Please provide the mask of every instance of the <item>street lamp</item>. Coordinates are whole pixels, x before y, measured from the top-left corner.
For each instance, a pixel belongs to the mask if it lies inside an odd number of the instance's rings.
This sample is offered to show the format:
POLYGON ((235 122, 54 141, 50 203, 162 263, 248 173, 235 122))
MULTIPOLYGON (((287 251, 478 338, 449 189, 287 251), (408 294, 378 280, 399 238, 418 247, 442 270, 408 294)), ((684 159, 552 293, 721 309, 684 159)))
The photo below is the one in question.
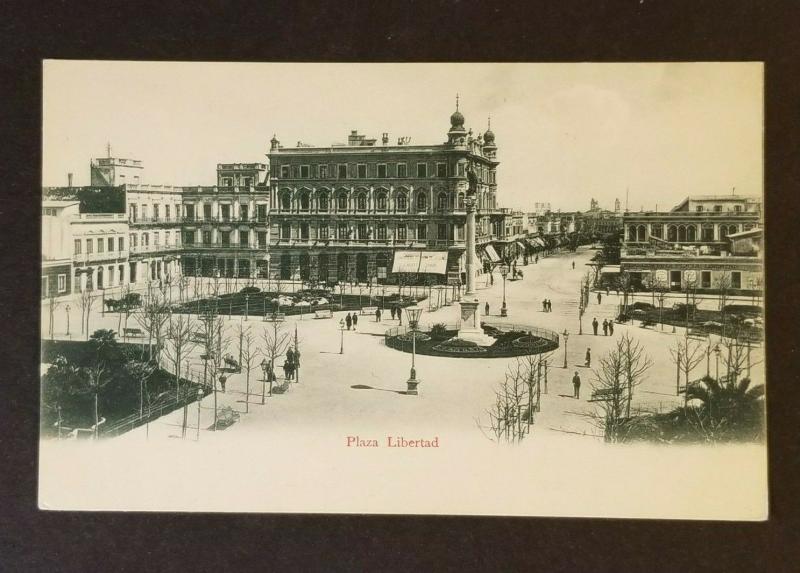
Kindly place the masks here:
POLYGON ((198 407, 197 422, 196 437, 196 441, 199 441, 200 430, 201 418, 200 419, 201 413, 201 402, 204 397, 204 393, 202 388, 198 387, 197 392, 197 401, 198 407))
POLYGON ((340 354, 343 354, 343 335, 345 327, 345 323, 344 319, 340 319, 339 325, 340 327, 340 354))
POLYGON ((584 304, 583 299, 582 297, 579 301, 579 335, 582 335, 582 317, 584 313, 584 304))
POLYGON ((716 379, 718 383, 719 381, 719 360, 721 349, 720 351, 719 344, 717 344, 714 349, 715 357, 715 361, 716 379))
POLYGON ((565 329, 562 334, 562 335, 564 339, 564 357, 563 368, 566 369, 567 367, 567 346, 569 334, 567 330, 565 329))
POLYGON ((68 337, 70 334, 70 306, 68 303, 65 308, 66 311, 67 325, 66 333, 68 337))
POLYGON ((412 331, 412 364, 410 372, 410 377, 407 381, 407 395, 418 395, 417 386, 419 382, 416 378, 415 361, 415 353, 416 349, 415 345, 416 337, 416 332, 418 328, 418 322, 423 309, 418 306, 407 307, 406 309, 409 325, 412 331))
POLYGON ((507 317, 506 291, 506 278, 509 270, 507 265, 503 264, 500 269, 500 272, 503 279, 503 299, 501 309, 501 317, 507 317))
POLYGON ((261 405, 265 404, 265 388, 267 379, 269 372, 269 363, 265 357, 260 364, 263 373, 262 384, 262 400, 261 405))

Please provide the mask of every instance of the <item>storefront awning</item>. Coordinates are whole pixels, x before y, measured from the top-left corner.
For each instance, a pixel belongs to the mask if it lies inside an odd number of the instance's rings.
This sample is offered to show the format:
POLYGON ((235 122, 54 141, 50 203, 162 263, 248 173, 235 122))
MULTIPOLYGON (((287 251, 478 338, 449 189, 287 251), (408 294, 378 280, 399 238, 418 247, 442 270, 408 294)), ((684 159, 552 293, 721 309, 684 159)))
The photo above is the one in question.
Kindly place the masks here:
POLYGON ((411 273, 446 274, 447 261, 448 255, 448 251, 397 251, 394 256, 392 271, 394 273, 411 273))
POLYGON ((498 262, 501 260, 499 256, 493 246, 489 244, 484 247, 484 250, 491 263, 492 262, 498 262))

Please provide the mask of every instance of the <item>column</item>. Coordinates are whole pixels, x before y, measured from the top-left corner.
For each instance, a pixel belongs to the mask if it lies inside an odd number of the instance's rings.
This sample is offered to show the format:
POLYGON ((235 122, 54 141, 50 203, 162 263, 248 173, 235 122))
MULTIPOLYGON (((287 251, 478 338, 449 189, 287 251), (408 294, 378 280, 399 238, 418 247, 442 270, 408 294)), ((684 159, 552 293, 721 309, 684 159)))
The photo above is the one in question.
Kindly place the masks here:
POLYGON ((469 196, 465 201, 465 205, 467 214, 466 247, 466 274, 467 276, 466 295, 474 296, 475 292, 474 278, 475 252, 475 199, 469 196))

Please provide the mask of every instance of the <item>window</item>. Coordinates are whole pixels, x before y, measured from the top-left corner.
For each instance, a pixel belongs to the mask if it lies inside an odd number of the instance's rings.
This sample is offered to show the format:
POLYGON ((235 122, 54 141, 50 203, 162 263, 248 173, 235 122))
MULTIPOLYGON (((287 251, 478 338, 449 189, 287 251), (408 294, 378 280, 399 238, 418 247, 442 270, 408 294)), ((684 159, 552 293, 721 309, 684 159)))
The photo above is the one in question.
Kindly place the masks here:
POLYGON ((281 168, 281 178, 290 178, 291 174, 290 173, 290 166, 288 165, 282 165, 281 168))
POLYGON ((327 165, 319 165, 318 168, 318 177, 321 179, 326 179, 328 176, 328 172, 327 165))
POLYGON ((212 216, 212 205, 210 204, 204 204, 203 207, 203 218, 206 220, 211 220, 212 216))
POLYGON ((241 185, 248 188, 253 185, 252 184, 253 179, 250 177, 243 177, 241 181, 241 185))
POLYGON ((362 241, 366 241, 369 237, 368 227, 366 223, 358 223, 357 228, 357 239, 362 241))
POLYGON ((212 232, 210 231, 203 231, 202 234, 202 240, 203 244, 208 245, 212 244, 212 232))
POLYGON ((41 285, 41 293, 42 297, 48 297, 48 293, 49 277, 44 276, 46 277, 41 277, 42 282, 41 285))
POLYGON ((194 209, 194 205, 188 203, 185 207, 186 215, 186 219, 190 221, 193 221, 195 216, 194 209))
POLYGON ((722 212, 722 206, 720 205, 715 205, 714 208, 714 212, 722 212))
POLYGON ((358 164, 357 167, 357 178, 362 179, 368 178, 367 177, 367 168, 366 164, 358 164))
POLYGON ((397 177, 400 178, 406 178, 407 176, 407 167, 405 163, 398 163, 397 166, 397 177))
POLYGON ((259 204, 261 205, 257 205, 257 217, 259 222, 265 222, 267 218, 267 205, 263 204, 259 204))
POLYGON ((240 204, 239 210, 240 216, 240 220, 245 222, 249 220, 248 205, 246 204, 240 204))
POLYGON ((58 292, 61 293, 66 292, 66 274, 59 274, 57 278, 58 292))
POLYGON ((347 165, 345 164, 341 164, 337 165, 337 175, 338 179, 346 179, 347 177, 347 165))
POLYGON ((344 211, 348 210, 347 209, 347 195, 344 193, 340 193, 337 197, 337 210, 344 211))
POLYGON ((220 233, 220 241, 221 245, 226 246, 230 246, 231 231, 223 231, 221 232, 220 233))
POLYGON ((107 240, 107 248, 108 252, 113 252, 114 250, 114 239, 111 237, 110 236, 107 240))
POLYGON ((280 209, 285 211, 289 211, 291 207, 291 196, 289 191, 285 191, 281 194, 280 201, 280 209))
POLYGON ((703 224, 701 231, 701 240, 705 242, 714 242, 714 229, 713 225, 709 224, 703 224))
POLYGON ((356 203, 356 207, 358 211, 366 211, 367 207, 367 198, 365 193, 362 193, 357 196, 356 203))
POLYGON ((327 212, 329 209, 329 200, 327 192, 321 192, 318 197, 318 207, 319 211, 327 212))
POLYGON ((129 236, 130 242, 131 247, 134 248, 137 246, 138 242, 138 236, 134 234, 129 236))
POLYGON ((376 228, 376 238, 379 240, 385 241, 387 237, 387 228, 385 224, 378 224, 376 228))
POLYGON ((183 241, 184 243, 189 245, 194 244, 195 232, 193 231, 183 231, 183 241))
POLYGON ((329 227, 324 224, 319 227, 318 233, 319 235, 319 239, 324 240, 328 240, 329 238, 329 227))
POLYGON ((398 211, 406 211, 408 207, 407 198, 406 194, 401 193, 397 196, 396 203, 396 207, 398 211))
POLYGON ((160 214, 160 208, 159 204, 154 204, 153 207, 153 216, 154 220, 158 221, 160 214))
POLYGON ((223 221, 230 221, 231 215, 231 206, 228 204, 222 204, 221 206, 220 204, 221 212, 221 216, 223 221))
POLYGON ((734 211, 738 213, 741 212, 742 212, 742 206, 740 205, 735 205, 734 207, 734 211))
POLYGON ((445 223, 439 223, 437 226, 437 238, 440 240, 446 240, 447 238, 447 224, 445 223))
POLYGON ((427 177, 427 164, 423 163, 418 163, 417 166, 417 177, 419 178, 423 178, 427 177))
POLYGON ((419 224, 417 227, 417 239, 422 240, 426 240, 427 238, 427 226, 424 224, 419 224))
POLYGON ((702 205, 697 205, 696 208, 696 212, 703 212, 704 209, 702 205))
POLYGON ((142 205, 141 213, 142 219, 142 220, 147 221, 148 219, 148 210, 147 205, 142 205))
POLYGON ((339 240, 347 240, 349 236, 349 231, 346 223, 339 223, 337 229, 337 236, 339 240))
POLYGON ((281 225, 280 238, 283 239, 290 239, 291 235, 291 227, 289 223, 282 223, 281 225))
POLYGON ((465 176, 466 172, 466 167, 464 163, 459 163, 457 167, 457 170, 458 176, 465 176))
POLYGON ((80 239, 75 239, 74 242, 74 254, 78 255, 82 253, 82 244, 80 239))
POLYGON ((387 165, 385 164, 378 164, 377 167, 377 177, 380 178, 386 178, 387 176, 387 165))
POLYGON ((401 240, 402 241, 407 239, 407 228, 405 224, 398 224, 396 231, 397 231, 397 240, 401 240))
POLYGON ((306 191, 302 191, 300 195, 300 209, 304 211, 308 211, 310 207, 310 194, 306 191))
POLYGON ((731 288, 736 289, 741 289, 741 272, 737 271, 733 271, 731 274, 731 288))
POLYGON ((652 225, 651 228, 651 232, 652 236, 658 238, 662 238, 663 232, 663 226, 659 224, 657 225, 652 225))
POLYGON ((301 223, 300 224, 300 238, 305 240, 309 239, 309 224, 305 222, 301 223))
POLYGON ((711 286, 711 272, 709 271, 702 271, 701 274, 701 288, 710 288, 711 286))
POLYGON ((159 245, 160 243, 160 232, 154 232, 153 235, 154 235, 154 239, 153 244, 155 245, 159 245))
POLYGON ((165 219, 168 220, 170 219, 171 215, 171 206, 169 205, 165 205, 165 219))
POLYGON ((249 232, 244 230, 240 230, 239 233, 239 244, 244 247, 249 246, 249 232))
POLYGON ((104 251, 104 242, 102 238, 98 238, 97 241, 97 252, 99 253, 103 253, 104 251))
POLYGON ((448 198, 446 193, 442 192, 437 197, 437 205, 438 209, 442 210, 447 209, 448 203, 448 198))
POLYGON ((301 178, 309 178, 310 176, 310 166, 308 165, 301 165, 300 168, 300 174, 301 178))
POLYGON ((442 178, 448 177, 447 176, 447 164, 445 163, 437 163, 436 167, 437 171, 437 177, 442 178))
POLYGON ((376 200, 376 206, 377 210, 382 211, 387 211, 387 195, 384 193, 378 193, 376 200))
POLYGON ((427 208, 427 197, 424 192, 417 193, 416 202, 416 209, 419 211, 425 211, 427 208))
POLYGON ((267 245, 267 233, 263 231, 261 231, 257 233, 258 248, 259 247, 264 249, 267 245))
POLYGON ((166 231, 165 234, 165 240, 164 244, 168 246, 170 245, 171 241, 171 233, 170 231, 166 231))

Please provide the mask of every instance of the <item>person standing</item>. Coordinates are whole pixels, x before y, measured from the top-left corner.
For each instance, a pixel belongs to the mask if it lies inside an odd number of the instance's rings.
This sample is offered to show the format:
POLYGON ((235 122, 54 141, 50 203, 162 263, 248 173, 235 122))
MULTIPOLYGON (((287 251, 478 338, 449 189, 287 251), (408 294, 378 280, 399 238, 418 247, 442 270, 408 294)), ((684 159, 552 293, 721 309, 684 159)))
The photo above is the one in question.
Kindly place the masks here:
POLYGON ((397 306, 396 311, 397 317, 399 321, 399 325, 402 325, 402 308, 399 306, 397 306))
POLYGON ((492 287, 494 283, 493 274, 492 272, 489 273, 490 280, 490 284, 492 287))
POLYGON ((597 297, 597 301, 599 305, 601 303, 602 293, 599 291, 598 290, 597 297))
POLYGON ((591 367, 591 353, 590 348, 587 348, 586 354, 585 357, 585 364, 586 368, 591 367))
POLYGON ((572 268, 574 271, 575 267, 575 263, 576 262, 572 261, 572 268))
POLYGON ((609 320, 608 323, 609 333, 612 337, 614 333, 614 328, 613 324, 614 324, 612 320, 609 320))
POLYGON ((577 371, 575 371, 572 381, 574 390, 573 397, 576 399, 580 399, 580 392, 581 380, 579 375, 577 371))
POLYGON ((290 367, 289 363, 287 358, 287 360, 285 360, 283 366, 284 374, 284 378, 285 380, 289 380, 289 375, 290 367))
POLYGON ((552 301, 549 299, 547 299, 547 308, 548 312, 552 312, 552 301))
POLYGON ((485 304, 485 316, 489 316, 490 312, 490 306, 488 302, 488 300, 485 304))
POLYGON ((598 332, 598 324, 599 324, 596 318, 597 317, 593 318, 592 325, 594 335, 597 336, 598 332))
POLYGON ((352 318, 352 322, 353 330, 356 330, 358 319, 358 314, 354 312, 352 318))
POLYGON ((608 334, 608 320, 606 319, 603 320, 602 326, 604 334, 604 336, 607 336, 608 334))
POLYGON ((226 391, 226 383, 227 379, 225 375, 224 374, 220 376, 219 380, 222 392, 223 393, 227 392, 226 391))
POLYGON ((395 306, 391 306, 390 308, 391 318, 393 321, 396 317, 396 308, 395 306))
POLYGON ((543 299, 542 304, 543 312, 547 312, 547 299, 543 299))
POLYGON ((380 308, 377 308, 375 312, 376 320, 376 322, 381 322, 381 312, 380 308))
POLYGON ((345 320, 348 332, 351 328, 352 324, 352 320, 353 320, 349 312, 348 312, 345 318, 345 320))

